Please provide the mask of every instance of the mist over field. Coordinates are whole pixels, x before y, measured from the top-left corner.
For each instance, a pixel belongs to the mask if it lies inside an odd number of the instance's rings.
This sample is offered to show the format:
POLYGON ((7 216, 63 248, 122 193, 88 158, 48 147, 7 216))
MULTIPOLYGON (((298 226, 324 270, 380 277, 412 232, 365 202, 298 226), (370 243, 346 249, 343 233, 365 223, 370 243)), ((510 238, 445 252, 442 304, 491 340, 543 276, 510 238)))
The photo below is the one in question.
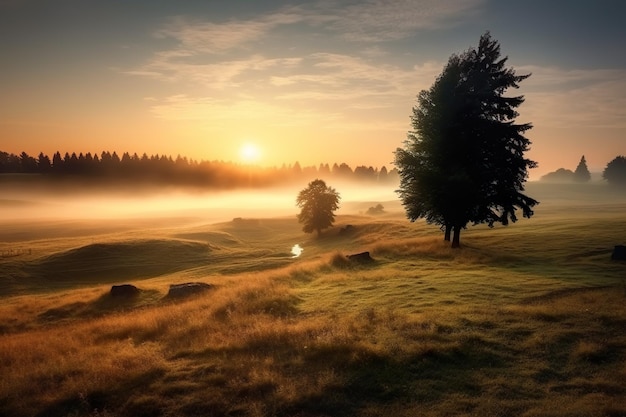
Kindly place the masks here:
MULTIPOLYGON (((228 190, 208 190, 190 188, 158 187, 105 187, 101 189, 74 185, 42 184, 24 186, 0 181, 0 221, 15 220, 72 219, 102 219, 176 217, 196 218, 203 221, 216 222, 230 220, 236 217, 274 217, 296 215, 298 211, 295 203, 296 195, 307 183, 287 186, 228 190)), ((556 184, 536 182, 528 182, 526 188, 527 193, 541 202, 536 211, 539 215, 543 207, 561 203, 589 204, 622 202, 624 194, 620 190, 612 189, 602 182, 586 184, 556 184)), ((388 210, 397 211, 402 210, 394 185, 378 185, 348 182, 329 182, 328 185, 336 189, 342 197, 337 215, 363 212, 372 205, 381 204, 388 210)))
MULTIPOLYGON (((51 221, 63 221, 65 233, 72 234, 89 233, 101 227, 124 228, 215 223, 229 221, 235 218, 258 218, 295 217, 299 211, 295 203, 298 192, 306 186, 306 182, 287 186, 225 190, 210 190, 187 187, 170 187, 144 186, 127 187, 115 186, 93 186, 33 181, 18 182, 2 181, 0 185, 0 225, 4 226, 0 232, 0 241, 6 242, 27 237, 20 231, 21 226, 41 224, 51 221)), ((586 184, 559 184, 532 182, 526 183, 526 192, 541 203, 536 207, 534 218, 540 218, 542 213, 554 206, 562 207, 572 206, 572 214, 576 213, 578 207, 598 204, 619 205, 626 202, 626 194, 597 181, 586 184)), ((341 200, 337 215, 362 214, 377 204, 382 204, 385 213, 401 218, 405 217, 403 208, 393 185, 375 185, 349 181, 335 181, 327 183, 339 192, 341 200)))
MULTIPOLYGON (((296 215, 298 210, 295 203, 297 194, 307 183, 299 185, 229 190, 207 190, 179 187, 149 187, 125 188, 105 187, 101 189, 81 186, 43 185, 18 186, 7 184, 0 184, 0 209, 3 216, 0 220, 93 219, 178 217, 198 218, 204 221, 216 222, 230 220, 236 217, 274 217, 296 215)), ((354 212, 369 202, 383 204, 388 201, 397 206, 397 198, 392 185, 383 186, 348 182, 330 184, 341 194, 341 204, 338 214, 350 211, 354 212)))

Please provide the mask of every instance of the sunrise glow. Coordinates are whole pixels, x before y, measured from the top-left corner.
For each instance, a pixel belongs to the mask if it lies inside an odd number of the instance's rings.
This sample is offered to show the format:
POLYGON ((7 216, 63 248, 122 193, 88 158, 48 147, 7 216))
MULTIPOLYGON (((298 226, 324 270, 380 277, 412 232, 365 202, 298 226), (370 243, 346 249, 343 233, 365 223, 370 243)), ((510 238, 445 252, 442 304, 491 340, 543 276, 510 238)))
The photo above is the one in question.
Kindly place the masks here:
POLYGON ((240 156, 241 160, 245 163, 256 163, 260 161, 261 155, 261 151, 259 147, 253 143, 249 142, 241 146, 240 152, 240 156))
POLYGON ((602 8, 586 0, 564 15, 558 2, 541 2, 523 8, 480 0, 379 2, 375 1, 243 2, 214 1, 153 4, 148 1, 127 7, 125 2, 98 2, 98 8, 85 8, 79 0, 60 2, 30 1, 0 1, 0 47, 5 65, 0 66, 0 150, 16 154, 109 152, 180 156, 196 160, 221 160, 246 164, 319 166, 320 162, 392 168, 393 154, 406 137, 417 94, 433 84, 450 55, 464 52, 487 29, 501 42, 502 52, 519 74, 532 74, 513 95, 525 95, 518 122, 533 124, 526 136, 533 142, 527 157, 540 165, 529 173, 532 180, 561 167, 573 170, 583 154, 592 172, 598 173, 616 156, 626 153, 626 69, 622 40, 626 38, 621 1, 602 8), (581 32, 581 25, 598 25, 581 32), (531 32, 525 22, 534 22, 531 32))

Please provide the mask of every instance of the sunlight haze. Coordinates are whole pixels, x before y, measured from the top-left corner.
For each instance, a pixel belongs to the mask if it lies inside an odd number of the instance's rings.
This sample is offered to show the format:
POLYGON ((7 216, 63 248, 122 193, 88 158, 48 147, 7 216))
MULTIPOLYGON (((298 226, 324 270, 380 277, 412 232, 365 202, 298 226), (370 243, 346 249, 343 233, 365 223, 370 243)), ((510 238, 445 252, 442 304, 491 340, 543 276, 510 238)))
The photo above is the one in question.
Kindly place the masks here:
POLYGON ((248 142, 243 145, 240 150, 240 156, 244 163, 254 163, 258 162, 261 158, 261 150, 256 144, 248 142))
POLYGON ((619 1, 548 2, 535 0, 519 3, 480 0, 324 1, 274 1, 104 2, 17 0, 0 2, 0 150, 14 153, 99 152, 180 155, 198 160, 229 160, 262 165, 340 163, 392 168, 393 151, 402 145, 410 126, 411 109, 420 90, 430 87, 450 56, 476 45, 481 34, 489 29, 518 74, 533 73, 512 95, 525 94, 518 122, 531 122, 535 127, 526 134, 533 143, 527 157, 540 163, 530 174, 531 180, 562 167, 573 169, 584 154, 591 172, 600 172, 615 156, 626 154, 626 56, 624 52, 626 3, 619 1), (232 147, 247 142, 239 151, 232 147))

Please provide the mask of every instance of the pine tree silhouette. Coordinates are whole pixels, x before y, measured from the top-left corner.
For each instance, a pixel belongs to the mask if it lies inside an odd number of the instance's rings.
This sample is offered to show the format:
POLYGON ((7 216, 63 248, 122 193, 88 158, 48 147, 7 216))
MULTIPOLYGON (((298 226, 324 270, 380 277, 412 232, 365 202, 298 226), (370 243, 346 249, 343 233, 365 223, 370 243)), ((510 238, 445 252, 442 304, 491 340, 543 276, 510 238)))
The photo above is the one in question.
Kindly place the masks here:
POLYGON ((573 176, 574 181, 579 182, 587 182, 591 179, 591 175, 588 169, 586 162, 585 156, 583 155, 574 173, 574 178, 573 176))

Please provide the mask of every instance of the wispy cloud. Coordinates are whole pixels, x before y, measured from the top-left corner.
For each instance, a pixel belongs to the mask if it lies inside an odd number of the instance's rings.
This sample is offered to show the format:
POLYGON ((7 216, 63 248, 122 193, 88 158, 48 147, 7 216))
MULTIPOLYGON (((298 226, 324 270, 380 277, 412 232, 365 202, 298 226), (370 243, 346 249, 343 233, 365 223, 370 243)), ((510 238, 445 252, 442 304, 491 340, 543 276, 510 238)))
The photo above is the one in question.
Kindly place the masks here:
POLYGON ((227 128, 232 127, 233 122, 243 125, 251 123, 261 123, 277 126, 306 126, 323 120, 329 122, 341 116, 330 111, 321 114, 317 112, 273 105, 269 103, 245 98, 236 101, 217 99, 210 97, 193 97, 182 94, 168 97, 152 107, 152 111, 156 117, 168 120, 200 121, 215 128, 227 128))
POLYGON ((213 86, 211 95, 180 94, 152 104, 153 113, 159 117, 172 120, 238 120, 256 120, 266 124, 284 124, 286 119, 292 124, 310 123, 316 114, 318 119, 312 126, 331 123, 335 126, 353 124, 349 119, 359 119, 359 114, 351 114, 354 110, 396 109, 400 106, 399 115, 404 122, 418 90, 429 86, 442 68, 442 64, 432 62, 406 69, 393 66, 377 65, 358 58, 344 55, 320 53, 306 59, 285 61, 279 60, 267 60, 260 57, 254 57, 255 64, 248 62, 221 63, 220 77, 202 79, 204 72, 197 73, 195 68, 184 70, 189 78, 195 78, 206 86, 213 86), (250 76, 250 68, 256 68, 256 77, 250 76), (282 69, 286 74, 278 76, 272 74, 282 69))
POLYGON ((212 21, 181 16, 174 18, 164 27, 156 31, 156 37, 174 45, 154 54, 147 63, 126 73, 171 83, 170 90, 179 86, 179 92, 153 104, 153 113, 158 117, 172 119, 206 118, 206 113, 247 114, 254 111, 266 123, 281 123, 280 117, 309 121, 316 113, 321 121, 350 124, 350 110, 390 109, 410 102, 420 89, 427 88, 441 70, 443 64, 430 62, 409 67, 384 61, 385 43, 414 35, 419 30, 432 30, 452 24, 461 17, 480 9, 485 0, 372 0, 363 2, 320 1, 282 8, 247 20, 212 21), (294 108, 307 116, 294 115, 294 108))
POLYGON ((325 53, 319 53, 311 56, 307 61, 307 66, 297 73, 280 77, 272 77, 271 82, 277 86, 290 86, 291 88, 278 91, 276 98, 283 100, 290 99, 301 99, 342 101, 346 107, 363 107, 366 101, 374 101, 366 107, 390 107, 400 97, 414 96, 420 89, 425 88, 434 80, 442 66, 432 62, 428 62, 423 65, 410 68, 403 68, 348 55, 325 53))
POLYGON ((304 17, 294 12, 282 11, 273 14, 269 14, 253 20, 220 22, 200 21, 185 17, 176 17, 165 27, 157 31, 155 35, 161 38, 172 38, 179 42, 177 49, 191 55, 208 53, 213 54, 229 51, 260 39, 277 26, 293 24, 302 21, 304 17))
POLYGON ((430 30, 452 26, 463 18, 467 18, 469 14, 477 13, 484 0, 371 0, 334 10, 331 16, 335 16, 328 25, 343 37, 349 40, 367 42, 387 41, 401 39, 413 35, 416 31, 424 29, 430 30))
POLYGON ((234 60, 192 62, 187 60, 188 56, 170 51, 156 55, 152 61, 137 69, 126 73, 137 75, 141 75, 169 82, 194 83, 200 87, 216 90, 221 90, 240 87, 251 80, 258 80, 263 77, 261 73, 272 71, 279 72, 297 66, 302 59, 297 57, 283 58, 266 58, 261 55, 253 55, 234 60))
POLYGON ((548 127, 569 128, 583 127, 608 128, 626 128, 626 97, 623 93, 626 89, 626 70, 566 70, 553 67, 547 68, 529 66, 519 68, 519 73, 531 72, 532 76, 523 82, 522 91, 526 98, 526 102, 521 107, 521 112, 525 120, 529 120, 534 124, 548 127))
POLYGON ((334 38, 338 37, 352 41, 376 42, 394 40, 411 36, 419 30, 445 28, 458 23, 472 14, 478 13, 485 0, 371 0, 362 2, 322 1, 306 3, 300 6, 287 6, 272 12, 247 20, 234 20, 223 22, 213 22, 181 16, 173 18, 171 22, 155 33, 156 37, 173 39, 179 42, 179 49, 196 53, 219 53, 259 41, 273 30, 283 26, 298 24, 312 27, 317 35, 327 32, 334 38))
MULTIPOLYGON (((289 6, 252 19, 221 22, 205 21, 179 16, 164 27, 156 31, 156 37, 172 40, 176 43, 174 47, 157 53, 145 65, 126 72, 131 74, 152 77, 170 81, 191 80, 201 83, 212 88, 221 88, 240 85, 232 79, 248 70, 253 72, 260 65, 290 65, 302 57, 284 58, 289 53, 281 49, 279 58, 276 51, 263 62, 258 58, 262 55, 268 56, 269 48, 262 50, 264 40, 276 29, 298 24, 298 29, 308 28, 304 34, 294 30, 290 35, 296 38, 303 35, 302 42, 310 42, 314 37, 317 55, 327 54, 331 60, 331 55, 339 49, 355 49, 346 46, 345 41, 385 41, 410 36, 420 29, 432 29, 450 22, 457 16, 465 15, 479 6, 484 0, 376 0, 346 6, 339 2, 326 2, 308 3, 299 7, 289 6), (337 44, 337 38, 343 39, 343 46, 337 44)), ((374 45, 352 51, 351 56, 378 57, 384 54, 384 50, 374 45)), ((293 54, 302 54, 300 50, 293 54)), ((337 75, 343 77, 343 72, 337 75)))

